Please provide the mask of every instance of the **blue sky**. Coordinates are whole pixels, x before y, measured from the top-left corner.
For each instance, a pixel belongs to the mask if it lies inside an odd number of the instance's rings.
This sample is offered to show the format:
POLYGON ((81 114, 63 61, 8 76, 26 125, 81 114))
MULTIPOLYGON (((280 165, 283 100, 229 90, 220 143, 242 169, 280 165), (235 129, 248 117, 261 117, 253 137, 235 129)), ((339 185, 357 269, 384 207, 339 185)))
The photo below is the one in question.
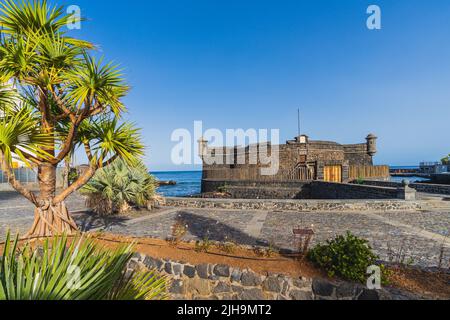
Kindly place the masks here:
POLYGON ((194 120, 202 120, 206 128, 278 128, 283 142, 297 134, 296 109, 302 108, 302 128, 311 138, 350 143, 362 142, 369 132, 379 135, 379 151, 375 161, 379 164, 414 165, 423 160, 437 160, 450 152, 449 126, 450 114, 450 1, 398 0, 394 1, 330 0, 289 1, 237 0, 122 1, 60 0, 63 5, 78 4, 87 20, 73 35, 92 41, 100 47, 99 54, 122 65, 132 89, 125 101, 129 109, 127 117, 141 127, 148 148, 146 162, 152 170, 178 170, 191 168, 174 166, 169 158, 174 144, 170 139, 173 130, 180 128, 193 129, 194 120), (366 9, 371 4, 380 5, 382 12, 382 31, 369 31, 366 26, 366 9))

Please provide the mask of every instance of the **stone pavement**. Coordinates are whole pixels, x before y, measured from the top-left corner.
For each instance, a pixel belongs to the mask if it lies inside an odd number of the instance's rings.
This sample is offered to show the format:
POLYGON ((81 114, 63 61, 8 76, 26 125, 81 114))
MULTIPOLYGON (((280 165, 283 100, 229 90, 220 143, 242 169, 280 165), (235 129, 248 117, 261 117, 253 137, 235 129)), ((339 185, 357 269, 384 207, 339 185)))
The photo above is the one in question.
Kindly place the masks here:
MULTIPOLYGON (((405 259, 422 266, 437 266, 442 250, 444 266, 448 266, 450 259, 450 210, 432 210, 428 211, 379 213, 371 212, 310 212, 300 213, 294 212, 206 209, 167 208, 154 212, 141 212, 138 218, 117 217, 109 218, 100 218, 86 214, 75 214, 75 219, 83 230, 101 230, 123 235, 139 237, 156 237, 164 239, 170 235, 172 226, 179 220, 189 227, 185 240, 201 240, 207 238, 214 241, 234 241, 238 244, 271 246, 281 249, 295 249, 292 231, 295 226, 308 227, 314 225, 315 234, 314 243, 323 242, 338 235, 344 234, 348 231, 367 239, 382 259, 388 261, 398 254, 405 255, 405 259)), ((33 218, 33 207, 15 193, 0 192, 0 238, 4 237, 7 229, 23 233, 31 226, 33 218)), ((83 198, 75 194, 67 202, 71 212, 85 209, 83 198)))
POLYGON ((399 260, 396 256, 401 255, 405 256, 404 261, 419 265, 430 267, 438 265, 442 249, 443 253, 442 261, 446 267, 450 261, 450 238, 448 233, 450 226, 450 212, 371 213, 307 213, 217 210, 213 209, 170 209, 157 215, 128 221, 119 225, 112 224, 104 230, 118 234, 145 237, 167 238, 170 234, 171 226, 180 221, 189 227, 185 240, 201 240, 207 238, 214 241, 233 241, 240 244, 249 245, 271 245, 276 248, 294 250, 295 246, 292 231, 295 226, 308 227, 313 225, 316 233, 313 243, 323 242, 338 235, 344 234, 349 231, 368 240, 384 261, 399 260))
MULTIPOLYGON (((7 231, 10 230, 14 233, 18 233, 22 234, 30 228, 33 222, 34 216, 34 206, 16 192, 12 191, 0 191, 0 239, 3 239, 7 231)), ((66 202, 71 212, 74 212, 86 210, 85 201, 82 197, 77 194, 70 196, 66 202)))

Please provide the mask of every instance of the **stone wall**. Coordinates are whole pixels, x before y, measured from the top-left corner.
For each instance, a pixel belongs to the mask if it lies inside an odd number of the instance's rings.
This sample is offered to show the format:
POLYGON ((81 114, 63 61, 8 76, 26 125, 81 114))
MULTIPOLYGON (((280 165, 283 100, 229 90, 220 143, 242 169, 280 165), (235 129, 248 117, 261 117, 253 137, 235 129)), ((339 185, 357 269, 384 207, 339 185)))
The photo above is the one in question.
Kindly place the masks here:
MULTIPOLYGON (((431 177, 433 183, 443 184, 450 185, 450 174, 448 173, 444 174, 432 174, 431 177)), ((449 169, 450 171, 450 167, 449 165, 449 169)))
POLYGON ((308 185, 300 188, 289 187, 291 188, 281 187, 258 187, 236 186, 232 186, 226 187, 226 192, 230 194, 232 198, 239 199, 306 199, 310 198, 310 189, 308 185))
MULTIPOLYGON (((250 180, 255 181, 278 180, 286 181, 295 179, 304 180, 324 180, 323 170, 325 166, 330 166, 337 165, 342 166, 342 181, 348 181, 349 173, 349 166, 372 166, 373 162, 372 158, 373 154, 369 152, 367 143, 347 145, 342 145, 334 142, 324 141, 310 141, 307 143, 298 143, 295 141, 290 141, 277 147, 279 152, 276 156, 279 160, 279 169, 276 175, 268 176, 262 174, 261 169, 269 166, 262 163, 258 155, 258 151, 261 145, 255 145, 243 148, 223 148, 225 147, 211 148, 205 146, 205 153, 203 156, 203 179, 214 180, 250 180)), ((272 154, 273 148, 269 145, 263 154, 272 154)), ((204 188, 202 192, 208 192, 204 188)))
POLYGON ((296 278, 278 274, 259 274, 247 269, 243 270, 226 265, 208 264, 193 265, 181 262, 153 258, 142 254, 135 254, 129 267, 134 270, 144 267, 158 271, 169 278, 170 282, 169 294, 171 300, 382 300, 405 299, 414 299, 415 297, 398 292, 393 292, 386 290, 369 290, 360 285, 346 282, 338 282, 322 279, 296 278))
POLYGON ((202 183, 204 192, 214 192, 223 187, 235 199, 398 199, 398 189, 402 185, 391 186, 375 186, 351 184, 331 183, 320 181, 303 182, 299 181, 295 182, 271 182, 233 181, 207 180, 203 180, 202 183))
POLYGON ((352 145, 345 145, 343 146, 345 154, 345 158, 349 161, 351 165, 360 165, 362 166, 373 165, 373 160, 372 156, 369 155, 368 152, 367 144, 354 144, 352 145))
POLYGON ((359 212, 368 210, 381 212, 392 211, 411 211, 420 210, 424 208, 426 204, 421 201, 383 200, 289 200, 280 200, 274 199, 270 200, 250 199, 213 199, 191 198, 166 198, 166 206, 171 207, 194 208, 226 209, 233 210, 255 210, 278 211, 309 212, 333 212, 350 211, 359 212))
POLYGON ((244 180, 232 180, 202 179, 202 189, 205 192, 214 192, 223 187, 256 187, 261 188, 265 187, 272 188, 292 188, 300 190, 308 186, 309 182, 301 181, 257 181, 259 182, 244 180))
MULTIPOLYGON (((450 185, 431 184, 423 183, 411 183, 409 186, 414 189, 418 192, 436 194, 450 195, 450 185)), ((365 185, 375 186, 390 187, 394 188, 403 186, 401 183, 387 181, 367 180, 362 183, 365 185)))
POLYGON ((397 188, 361 185, 353 184, 331 183, 329 182, 315 181, 310 183, 310 193, 312 199, 398 199, 398 192, 397 188))

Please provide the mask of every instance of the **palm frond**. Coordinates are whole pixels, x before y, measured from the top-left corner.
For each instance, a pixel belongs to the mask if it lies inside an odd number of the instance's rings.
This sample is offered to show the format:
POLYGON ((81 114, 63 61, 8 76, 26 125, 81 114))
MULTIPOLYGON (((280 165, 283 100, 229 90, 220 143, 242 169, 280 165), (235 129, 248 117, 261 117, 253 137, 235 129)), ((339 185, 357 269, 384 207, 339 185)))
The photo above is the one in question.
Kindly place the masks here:
POLYGON ((69 84, 69 91, 68 95, 71 100, 80 107, 84 103, 88 101, 92 103, 96 103, 105 109, 109 108, 117 115, 126 109, 121 99, 128 93, 129 88, 125 83, 121 70, 116 66, 111 63, 104 64, 102 59, 97 60, 89 55, 85 54, 83 59, 77 67, 68 71, 65 75, 66 82, 69 84))
POLYGON ((3 33, 8 34, 25 34, 28 32, 45 32, 51 34, 57 33, 62 27, 66 25, 70 18, 70 15, 64 15, 64 11, 62 6, 56 7, 50 7, 46 0, 23 0, 21 1, 5 0, 0 5, 0 25, 3 29, 3 33))
POLYGON ((0 120, 0 150, 3 154, 7 162, 12 163, 12 154, 13 152, 19 156, 26 164, 28 161, 25 156, 25 154, 36 156, 46 159, 52 157, 44 150, 51 146, 53 136, 51 134, 42 132, 37 124, 36 115, 28 108, 25 107, 17 111, 15 110, 7 110, 7 111, 0 120))
POLYGON ((37 44, 31 40, 20 37, 16 39, 9 38, 2 41, 2 45, 0 48, 0 56, 2 57, 0 60, 0 82, 4 83, 8 83, 13 77, 20 81, 26 81, 33 83, 32 79, 35 77, 38 70, 38 59, 37 44))
POLYGON ((6 108, 10 108, 14 106, 15 103, 18 99, 18 95, 16 91, 10 86, 0 85, 0 118, 2 115, 2 113, 6 112, 6 108))
POLYGON ((156 183, 155 179, 148 171, 147 167, 140 161, 130 165, 120 159, 118 159, 109 166, 99 170, 96 174, 81 191, 88 199, 87 203, 96 213, 104 215, 112 214, 124 211, 121 209, 133 206, 145 206, 155 197, 156 183))
POLYGON ((79 139, 83 141, 90 142, 97 161, 103 161, 115 155, 117 155, 130 164, 131 164, 144 154, 144 146, 141 142, 140 129, 135 127, 133 124, 126 122, 119 123, 118 119, 114 117, 112 118, 105 117, 91 122, 86 121, 79 127, 79 139))

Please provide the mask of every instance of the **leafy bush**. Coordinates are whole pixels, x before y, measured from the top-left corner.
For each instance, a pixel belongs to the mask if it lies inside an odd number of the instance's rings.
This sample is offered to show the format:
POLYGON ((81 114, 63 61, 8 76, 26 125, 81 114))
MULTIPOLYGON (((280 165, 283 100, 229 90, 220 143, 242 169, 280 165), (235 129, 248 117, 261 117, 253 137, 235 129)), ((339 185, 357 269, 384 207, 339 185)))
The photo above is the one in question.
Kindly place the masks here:
POLYGON ((18 237, 12 242, 8 233, 0 263, 0 300, 157 300, 166 298, 167 279, 158 275, 153 271, 126 272, 126 268, 133 254, 132 246, 122 246, 114 250, 109 250, 98 247, 92 239, 74 239, 70 241, 64 236, 45 241, 42 247, 33 248, 28 244, 19 249, 18 237))
POLYGON ((211 240, 210 241, 209 236, 205 236, 202 241, 196 241, 195 246, 195 251, 198 252, 202 252, 206 253, 209 252, 213 244, 211 240))
POLYGON ((74 183, 79 177, 79 175, 76 168, 70 168, 68 179, 70 184, 74 183))
MULTIPOLYGON (((318 245, 308 253, 308 258, 317 266, 327 271, 329 276, 333 277, 337 276, 346 280, 357 281, 363 283, 367 280, 367 268, 372 265, 375 265, 378 258, 373 252, 371 247, 369 246, 368 241, 357 237, 348 232, 345 236, 339 236, 333 240, 328 240, 325 245, 318 245)), ((382 272, 385 272, 385 268, 381 266, 382 272)))
POLYGON ((226 193, 227 191, 227 185, 221 185, 223 186, 219 186, 217 189, 218 192, 222 193, 226 193))
POLYGON ((96 213, 104 215, 106 214, 123 213, 127 211, 133 206, 144 207, 155 198, 156 181, 154 177, 148 173, 146 166, 141 162, 136 162, 133 166, 128 165, 124 160, 118 159, 109 166, 99 170, 96 174, 86 186, 82 188, 81 193, 87 196, 87 206, 93 209, 96 213))

